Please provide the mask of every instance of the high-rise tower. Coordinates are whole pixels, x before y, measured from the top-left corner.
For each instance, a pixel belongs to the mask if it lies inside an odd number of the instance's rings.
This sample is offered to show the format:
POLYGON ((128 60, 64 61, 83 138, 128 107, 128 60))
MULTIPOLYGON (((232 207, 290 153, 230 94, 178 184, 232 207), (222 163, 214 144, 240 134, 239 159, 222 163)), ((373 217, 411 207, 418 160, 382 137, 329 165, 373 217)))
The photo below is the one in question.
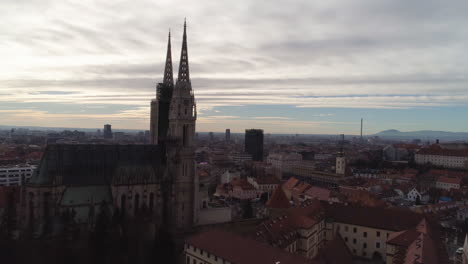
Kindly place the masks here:
POLYGON ((170 103, 169 116, 169 125, 167 145, 168 171, 171 178, 173 186, 172 191, 172 219, 175 228, 181 230, 189 228, 197 221, 197 216, 198 206, 197 197, 198 179, 196 174, 194 141, 196 117, 196 107, 194 95, 192 90, 189 69, 186 27, 186 22, 184 22, 184 29, 178 76, 172 95, 170 103))

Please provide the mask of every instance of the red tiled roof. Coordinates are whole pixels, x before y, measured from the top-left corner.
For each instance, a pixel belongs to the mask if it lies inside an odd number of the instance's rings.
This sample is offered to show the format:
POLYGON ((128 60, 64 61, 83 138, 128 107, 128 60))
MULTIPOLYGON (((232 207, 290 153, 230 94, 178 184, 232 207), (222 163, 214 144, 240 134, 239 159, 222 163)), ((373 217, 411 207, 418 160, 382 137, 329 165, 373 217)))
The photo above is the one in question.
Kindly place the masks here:
POLYGON ((279 186, 273 193, 272 195, 266 204, 267 207, 272 208, 288 208, 291 206, 289 201, 281 186, 279 186))
POLYGON ((244 190, 250 190, 255 189, 253 185, 252 185, 245 179, 236 179, 238 178, 234 179, 229 183, 233 186, 236 186, 242 188, 244 190))
POLYGON ((430 155, 451 156, 464 157, 468 157, 468 149, 445 149, 434 147, 428 147, 430 148, 426 148, 420 149, 417 153, 417 154, 430 155))
POLYGON ((390 234, 389 239, 388 237, 387 243, 390 244, 399 246, 403 246, 407 247, 411 245, 416 238, 421 234, 415 230, 404 230, 406 231, 397 232, 390 234))
POLYGON ((450 177, 443 176, 439 177, 437 181, 439 182, 453 184, 461 184, 461 181, 462 179, 458 177, 450 177))
POLYGON ((393 231, 400 231, 412 228, 417 225, 423 216, 423 215, 412 212, 408 210, 398 209, 393 209, 374 207, 368 207, 348 206, 336 204, 323 204, 325 207, 327 216, 333 218, 335 221, 345 223, 393 231))
POLYGON ((286 190, 292 190, 296 185, 299 181, 299 180, 293 177, 289 178, 283 185, 283 188, 286 190))
POLYGON ((331 192, 330 190, 314 186, 310 187, 305 193, 305 195, 312 198, 312 199, 316 198, 316 199, 325 201, 329 200, 331 192))
POLYGON ((273 247, 265 243, 260 242, 229 232, 214 229, 201 233, 195 235, 187 239, 186 243, 228 261, 232 263, 249 264, 295 263, 296 264, 307 263, 311 264, 317 262, 309 260, 301 256, 289 253, 282 249, 273 247))
POLYGON ((311 185, 307 183, 301 183, 297 185, 295 185, 297 186, 293 188, 292 192, 297 195, 302 194, 312 186, 313 185, 311 185))
POLYGON ((467 174, 463 172, 447 170, 435 169, 431 169, 426 173, 435 176, 442 176, 459 177, 464 177, 468 176, 467 174))
POLYGON ((280 182, 278 178, 270 176, 271 177, 263 177, 257 178, 257 183, 260 184, 280 184, 280 182))

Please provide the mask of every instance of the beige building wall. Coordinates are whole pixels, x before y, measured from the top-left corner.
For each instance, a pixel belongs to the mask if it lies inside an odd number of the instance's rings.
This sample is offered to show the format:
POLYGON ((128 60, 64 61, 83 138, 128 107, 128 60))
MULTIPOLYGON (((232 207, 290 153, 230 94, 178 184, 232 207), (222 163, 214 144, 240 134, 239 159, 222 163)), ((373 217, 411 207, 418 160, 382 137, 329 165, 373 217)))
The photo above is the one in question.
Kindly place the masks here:
POLYGON ((183 263, 190 264, 232 264, 226 260, 223 259, 210 253, 195 247, 189 244, 185 244, 185 250, 184 248, 185 256, 185 262, 183 263))
POLYGON ((353 255, 371 259, 375 253, 378 253, 384 260, 386 255, 386 241, 389 236, 393 231, 381 229, 367 227, 343 223, 335 223, 336 229, 337 231, 343 238, 350 251, 353 255))

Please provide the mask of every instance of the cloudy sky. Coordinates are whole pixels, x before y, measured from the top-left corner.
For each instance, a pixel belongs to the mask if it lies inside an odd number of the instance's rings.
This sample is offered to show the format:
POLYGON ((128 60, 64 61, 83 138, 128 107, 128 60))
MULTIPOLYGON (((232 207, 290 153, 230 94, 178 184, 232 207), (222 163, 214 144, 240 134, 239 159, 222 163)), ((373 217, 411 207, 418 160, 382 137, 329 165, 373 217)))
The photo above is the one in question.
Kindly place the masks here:
POLYGON ((122 0, 106 1, 72 0, 1 0, 0 8, 0 125, 23 125, 99 128, 110 122, 114 128, 149 129, 149 102, 155 95, 155 85, 162 79, 168 28, 172 31, 174 68, 177 73, 184 17, 187 17, 190 70, 199 113, 198 131, 223 131, 226 127, 238 133, 247 128, 264 128, 267 132, 296 133, 358 134, 361 116, 365 121, 365 132, 369 134, 391 128, 407 131, 426 129, 456 131, 468 131, 468 1, 408 0, 329 0, 325 1, 307 0, 273 1, 269 0, 203 1, 122 0))

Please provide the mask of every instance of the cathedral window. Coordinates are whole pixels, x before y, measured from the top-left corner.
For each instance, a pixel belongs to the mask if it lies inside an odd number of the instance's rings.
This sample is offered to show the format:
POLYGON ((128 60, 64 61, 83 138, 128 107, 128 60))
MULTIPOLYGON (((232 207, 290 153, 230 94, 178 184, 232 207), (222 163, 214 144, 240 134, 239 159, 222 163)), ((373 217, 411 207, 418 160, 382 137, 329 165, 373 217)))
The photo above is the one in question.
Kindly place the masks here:
POLYGON ((154 202, 154 193, 150 193, 149 200, 150 198, 149 203, 149 211, 152 212, 153 212, 154 202))
POLYGON ((188 146, 188 125, 183 125, 183 146, 188 146))
POLYGON ((122 213, 124 213, 126 206, 126 196, 125 194, 121 196, 121 202, 120 206, 122 211, 122 213))
POLYGON ((135 197, 134 204, 135 204, 134 209, 134 215, 138 215, 137 214, 139 210, 139 199, 140 197, 138 193, 134 195, 136 196, 135 197))

